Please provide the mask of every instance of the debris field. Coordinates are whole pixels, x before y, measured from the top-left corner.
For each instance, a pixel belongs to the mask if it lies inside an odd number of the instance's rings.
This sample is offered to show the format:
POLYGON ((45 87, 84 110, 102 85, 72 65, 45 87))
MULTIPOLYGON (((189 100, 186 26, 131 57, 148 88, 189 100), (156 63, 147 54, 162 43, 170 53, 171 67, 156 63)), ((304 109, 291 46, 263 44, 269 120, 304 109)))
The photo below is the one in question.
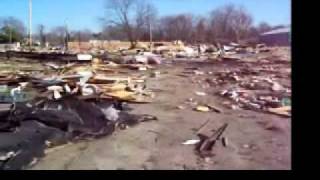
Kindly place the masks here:
POLYGON ((195 169, 199 170, 214 169, 291 169, 291 64, 290 49, 281 47, 248 47, 235 44, 219 49, 206 46, 195 47, 182 45, 169 47, 165 46, 156 48, 153 52, 138 52, 132 55, 122 50, 119 55, 94 58, 86 62, 39 61, 19 58, 1 58, 0 77, 0 169, 149 169, 195 169))

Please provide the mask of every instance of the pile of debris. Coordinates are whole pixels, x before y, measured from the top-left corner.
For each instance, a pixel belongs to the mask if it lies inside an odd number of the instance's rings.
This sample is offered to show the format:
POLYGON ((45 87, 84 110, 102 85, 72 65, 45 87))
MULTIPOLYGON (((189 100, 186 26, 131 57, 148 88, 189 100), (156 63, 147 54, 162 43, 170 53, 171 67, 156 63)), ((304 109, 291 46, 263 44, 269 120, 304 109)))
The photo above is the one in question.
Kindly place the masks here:
POLYGON ((197 51, 195 47, 191 47, 187 46, 181 41, 174 41, 172 44, 168 45, 159 46, 155 48, 154 53, 162 55, 162 57, 169 58, 169 57, 174 58, 188 58, 195 57, 198 55, 197 51))
POLYGON ((0 109, 0 169, 22 169, 34 164, 35 160, 45 155, 45 149, 50 148, 74 141, 94 138, 98 138, 109 135, 119 128, 124 129, 142 122, 153 120, 157 120, 157 118, 149 115, 137 115, 128 113, 130 109, 127 105, 128 102, 141 103, 150 103, 154 93, 147 90, 144 83, 145 79, 138 77, 119 77, 119 75, 113 75, 110 73, 124 67, 116 64, 100 64, 94 61, 91 66, 74 64, 64 65, 58 65, 50 63, 45 65, 55 70, 50 73, 46 72, 40 73, 10 73, 10 76, 2 75, 0 80, 1 88, 1 94, 7 98, 1 98, 0 109))
POLYGON ((255 67, 254 68, 255 64, 249 63, 243 63, 239 68, 215 73, 215 78, 207 80, 213 85, 222 87, 222 90, 218 91, 219 95, 226 98, 231 100, 223 103, 233 109, 243 108, 243 109, 267 112, 275 114, 286 117, 291 117, 291 87, 288 85, 281 85, 279 81, 283 78, 290 78, 290 72, 274 71, 275 67, 266 65, 255 67), (242 68, 241 66, 246 66, 242 68))
POLYGON ((268 52, 271 50, 263 44, 252 45, 235 43, 233 42, 225 44, 216 44, 218 45, 208 44, 186 45, 180 41, 176 41, 169 45, 165 45, 156 47, 154 51, 155 54, 159 54, 166 58, 198 58, 205 57, 210 60, 239 60, 242 58, 238 55, 251 55, 258 54, 262 52, 268 52))
POLYGON ((286 87, 277 82, 277 78, 273 77, 260 76, 261 71, 256 69, 248 69, 244 68, 239 70, 220 72, 216 73, 217 78, 216 78, 211 81, 216 85, 220 85, 225 87, 223 90, 219 91, 219 95, 227 98, 233 102, 225 102, 224 104, 229 106, 233 109, 241 108, 251 110, 268 112, 287 117, 291 117, 291 92, 290 87, 286 87))
POLYGON ((150 52, 140 52, 136 54, 138 55, 124 56, 123 56, 121 60, 122 64, 145 64, 158 65, 162 63, 162 59, 161 56, 154 54, 150 52))

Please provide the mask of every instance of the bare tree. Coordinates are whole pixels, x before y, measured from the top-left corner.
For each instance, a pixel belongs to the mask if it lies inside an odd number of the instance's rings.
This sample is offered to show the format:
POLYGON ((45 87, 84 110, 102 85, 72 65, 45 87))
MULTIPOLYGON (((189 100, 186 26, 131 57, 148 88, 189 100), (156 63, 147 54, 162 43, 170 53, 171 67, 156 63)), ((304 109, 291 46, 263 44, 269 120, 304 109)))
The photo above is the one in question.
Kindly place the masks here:
POLYGON ((105 8, 107 17, 102 19, 109 24, 120 28, 126 35, 131 44, 131 48, 134 48, 136 46, 138 39, 140 35, 140 30, 147 24, 147 20, 150 20, 153 13, 154 9, 151 4, 146 3, 146 1, 142 0, 106 0, 106 4, 105 8))
POLYGON ((4 18, 0 18, 0 41, 6 43, 11 42, 9 43, 22 41, 24 36, 25 36, 26 29, 24 25, 20 20, 13 17, 6 17, 4 18))
POLYGON ((126 33, 122 31, 122 27, 113 25, 109 25, 111 26, 107 26, 103 28, 102 35, 102 39, 109 40, 123 40, 121 41, 127 40, 127 36, 126 33))
POLYGON ((104 29, 101 36, 107 39, 130 40, 132 48, 136 46, 138 40, 146 40, 150 39, 151 31, 152 30, 153 39, 161 41, 164 40, 168 41, 179 40, 192 43, 202 43, 209 42, 213 43, 234 41, 238 42, 243 39, 253 36, 257 36, 256 34, 257 29, 253 27, 252 23, 253 21, 252 16, 241 6, 231 4, 214 9, 210 14, 209 17, 196 17, 191 14, 181 14, 163 17, 159 19, 157 17, 157 11, 152 5, 147 3, 143 0, 106 0, 106 17, 102 18, 104 23, 104 29))
POLYGON ((259 33, 262 33, 272 30, 272 25, 271 27, 268 23, 264 22, 262 22, 258 25, 257 29, 259 33))
POLYGON ((141 40, 146 40, 152 38, 152 27, 157 18, 157 10, 152 4, 140 2, 141 3, 138 3, 136 15, 136 27, 135 29, 136 37, 141 40))
POLYGON ((51 44, 58 45, 65 45, 66 40, 67 38, 66 34, 67 30, 65 26, 60 26, 53 28, 47 35, 47 39, 51 44))
POLYGON ((210 33, 211 41, 216 43, 217 41, 221 41, 221 39, 225 39, 230 38, 230 28, 228 24, 228 20, 231 15, 231 11, 233 10, 233 6, 224 6, 226 7, 219 8, 212 11, 210 15, 210 33))
POLYGON ((214 10, 211 14, 211 29, 212 29, 211 33, 215 39, 222 40, 232 41, 236 41, 238 42, 242 39, 247 37, 250 30, 251 29, 253 20, 250 14, 241 6, 236 6, 232 4, 227 5, 214 10))
POLYGON ((44 47, 47 40, 46 41, 45 26, 42 24, 41 23, 38 27, 39 35, 40 42, 42 47, 44 47))
POLYGON ((230 25, 235 35, 235 38, 238 43, 241 39, 246 38, 249 32, 252 25, 253 20, 250 14, 244 8, 240 6, 241 7, 236 8, 233 14, 231 14, 230 19, 230 25))
POLYGON ((152 24, 153 40, 158 41, 162 41, 166 40, 164 28, 161 24, 161 21, 159 20, 155 21, 152 24))
POLYGON ((22 21, 20 21, 20 20, 13 17, 7 17, 3 18, 0 18, 0 27, 9 26, 15 29, 16 29, 17 33, 18 31, 19 33, 24 35, 26 33, 26 29, 22 21))
POLYGON ((91 40, 93 37, 93 33, 92 31, 88 29, 84 29, 84 30, 77 31, 73 33, 76 36, 73 38, 78 40, 76 41, 85 42, 91 40))
POLYGON ((136 45, 136 39, 134 36, 134 28, 132 23, 130 20, 130 16, 133 12, 135 7, 134 7, 137 2, 136 0, 107 0, 106 10, 109 11, 110 15, 106 20, 110 23, 119 26, 126 34, 128 39, 131 43, 131 47, 134 48, 136 45))
POLYGON ((174 40, 180 40, 188 42, 192 39, 193 29, 193 15, 179 14, 181 15, 163 17, 160 21, 162 21, 160 23, 163 29, 164 35, 166 39, 171 41, 174 40))
POLYGON ((206 34, 208 28, 207 27, 206 19, 202 17, 198 20, 196 27, 195 28, 195 41, 199 43, 203 43, 206 42, 207 35, 206 34))

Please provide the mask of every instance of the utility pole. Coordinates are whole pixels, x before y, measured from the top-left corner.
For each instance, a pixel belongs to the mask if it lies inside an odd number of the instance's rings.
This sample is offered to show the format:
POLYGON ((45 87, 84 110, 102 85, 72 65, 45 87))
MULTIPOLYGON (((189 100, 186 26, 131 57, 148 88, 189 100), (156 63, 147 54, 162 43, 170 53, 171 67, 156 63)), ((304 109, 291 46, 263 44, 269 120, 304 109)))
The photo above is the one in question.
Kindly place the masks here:
POLYGON ((65 20, 65 50, 68 51, 68 47, 69 37, 68 27, 67 20, 65 20))
POLYGON ((32 0, 29 0, 29 44, 31 50, 32 44, 32 0))
POLYGON ((79 29, 78 33, 78 37, 79 49, 81 53, 81 33, 79 29))
POLYGON ((9 41, 11 45, 12 43, 12 31, 10 23, 8 26, 9 28, 9 41))
POLYGON ((152 34, 152 27, 150 19, 149 21, 149 28, 150 42, 150 50, 152 53, 152 43, 153 39, 152 34))

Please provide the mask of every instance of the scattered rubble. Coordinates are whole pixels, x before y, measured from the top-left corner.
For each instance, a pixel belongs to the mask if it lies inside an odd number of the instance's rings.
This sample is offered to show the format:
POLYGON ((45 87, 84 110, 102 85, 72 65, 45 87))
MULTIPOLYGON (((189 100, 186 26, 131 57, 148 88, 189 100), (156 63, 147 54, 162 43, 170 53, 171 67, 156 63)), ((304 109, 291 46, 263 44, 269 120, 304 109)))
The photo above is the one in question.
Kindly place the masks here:
MULTIPOLYGON (((126 129, 142 122, 159 120, 155 117, 146 114, 138 115, 129 113, 125 105, 127 103, 143 103, 148 104, 154 101, 155 94, 146 85, 147 78, 157 81, 164 71, 157 70, 157 66, 174 62, 195 59, 200 62, 226 64, 220 71, 206 71, 196 66, 185 68, 183 72, 179 72, 179 76, 190 78, 190 82, 198 86, 197 91, 189 90, 195 96, 190 98, 182 105, 173 105, 176 111, 181 110, 189 110, 187 105, 191 106, 190 111, 224 113, 234 110, 242 109, 273 114, 287 118, 291 118, 291 85, 283 83, 282 78, 290 78, 291 70, 285 69, 280 65, 291 63, 284 58, 280 58, 279 52, 264 46, 250 47, 235 43, 226 44, 221 48, 210 45, 201 44, 196 46, 186 45, 178 41, 156 47, 152 52, 145 48, 130 50, 122 49, 119 56, 115 56, 106 60, 87 54, 78 54, 76 63, 47 62, 34 69, 27 66, 21 69, 7 68, 0 69, 0 118, 0 169, 22 169, 29 165, 34 163, 48 152, 62 145, 83 140, 107 136, 120 129, 126 129), (199 101, 215 93, 222 99, 221 104, 199 101), (223 105, 232 110, 224 110, 223 105), (269 56, 260 53, 270 52, 269 56)), ((206 158, 213 156, 212 149, 219 140, 224 147, 229 147, 229 139, 222 134, 227 130, 228 123, 215 130, 211 129, 204 134, 202 130, 208 124, 209 120, 197 132, 199 139, 186 140, 182 145, 196 145, 196 151, 201 157, 206 158)), ((264 127, 270 131, 275 128, 272 124, 268 124, 264 127)), ((242 148, 251 148, 248 144, 242 148)))
POLYGON ((209 112, 210 110, 210 108, 206 106, 197 106, 196 109, 196 111, 203 112, 209 112))
MULTIPOLYGON (((117 127, 132 126, 139 123, 158 119, 149 115, 139 115, 129 114, 123 106, 123 102, 146 103, 152 102, 153 93, 145 87, 143 79, 131 76, 127 77, 116 76, 109 72, 105 72, 103 68, 109 68, 119 72, 121 69, 126 69, 126 66, 113 66, 101 64, 101 61, 94 59, 91 65, 71 64, 73 65, 57 65, 53 63, 49 63, 45 64, 46 69, 41 72, 35 73, 11 72, 10 75, 0 74, 6 79, 0 79, 1 84, 7 84, 1 87, 1 95, 7 97, 0 99, 1 103, 0 139, 0 169, 22 169, 29 165, 37 162, 36 159, 45 155, 45 149, 82 139, 86 139, 97 138, 111 134, 115 131, 117 127), (23 94, 29 92, 34 95, 23 94), (10 76, 16 77, 9 79, 10 76)), ((87 58, 87 56, 81 56, 81 58, 87 58)))
POLYGON ((274 108, 268 108, 268 112, 276 114, 282 116, 287 117, 291 117, 291 107, 289 106, 282 106, 284 107, 274 108))
POLYGON ((261 66, 262 68, 257 67, 252 64, 247 64, 243 63, 247 66, 250 66, 250 69, 247 68, 229 69, 225 71, 219 72, 216 73, 216 78, 206 81, 213 85, 217 85, 224 88, 218 92, 219 95, 228 99, 234 103, 232 104, 228 103, 227 105, 233 109, 237 106, 244 109, 257 111, 270 112, 281 115, 286 114, 287 117, 289 117, 289 113, 281 113, 273 108, 281 108, 290 105, 291 93, 290 88, 292 87, 282 85, 278 82, 276 76, 279 74, 285 74, 282 72, 273 72, 273 75, 269 72, 268 76, 265 76, 265 72, 263 70, 270 67, 261 66), (279 113, 275 113, 276 110, 279 113))

